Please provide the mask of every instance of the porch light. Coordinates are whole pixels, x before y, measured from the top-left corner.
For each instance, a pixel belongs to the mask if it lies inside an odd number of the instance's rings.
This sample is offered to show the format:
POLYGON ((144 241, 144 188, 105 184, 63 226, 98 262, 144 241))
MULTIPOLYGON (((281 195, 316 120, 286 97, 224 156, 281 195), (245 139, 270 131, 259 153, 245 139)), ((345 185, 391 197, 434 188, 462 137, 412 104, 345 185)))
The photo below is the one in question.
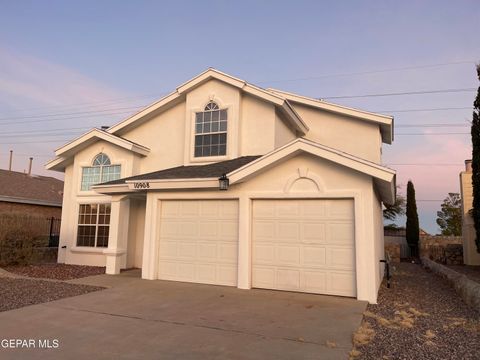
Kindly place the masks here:
POLYGON ((228 190, 229 184, 229 180, 225 173, 218 179, 219 181, 219 190, 228 190))

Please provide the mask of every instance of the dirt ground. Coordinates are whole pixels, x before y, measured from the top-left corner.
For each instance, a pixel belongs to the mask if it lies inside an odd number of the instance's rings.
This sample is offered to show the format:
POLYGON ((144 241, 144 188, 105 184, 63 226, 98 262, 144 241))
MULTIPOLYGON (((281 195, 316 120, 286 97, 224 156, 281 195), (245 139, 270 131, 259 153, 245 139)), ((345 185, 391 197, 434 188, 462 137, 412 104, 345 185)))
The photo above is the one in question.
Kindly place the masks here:
POLYGON ((380 290, 378 304, 368 305, 362 325, 354 335, 354 348, 349 356, 353 359, 480 359, 480 314, 467 306, 445 280, 417 264, 405 263, 395 265, 391 288, 387 290, 385 280, 380 290))
POLYGON ((0 308, 0 312, 19 308, 30 305, 42 303, 68 297, 75 296, 103 289, 102 287, 72 284, 56 281, 49 281, 33 279, 0 277, 0 308))
POLYGON ((22 266, 6 266, 2 268, 14 274, 35 278, 63 280, 67 280, 85 277, 95 275, 105 274, 105 267, 75 265, 71 265, 54 263, 52 264, 26 265, 22 266))

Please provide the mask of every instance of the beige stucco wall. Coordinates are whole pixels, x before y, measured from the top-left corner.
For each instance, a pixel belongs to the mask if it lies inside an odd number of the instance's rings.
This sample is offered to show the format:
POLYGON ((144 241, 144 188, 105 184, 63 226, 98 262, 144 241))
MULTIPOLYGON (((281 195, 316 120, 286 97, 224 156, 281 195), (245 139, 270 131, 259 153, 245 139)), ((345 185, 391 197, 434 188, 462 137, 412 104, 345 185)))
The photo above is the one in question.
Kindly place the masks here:
POLYGON ((243 95, 241 99, 241 115, 240 138, 240 151, 241 155, 261 155, 273 150, 275 146, 275 110, 273 105, 248 95, 243 95))
POLYGON ((381 163, 381 148, 382 144, 379 126, 366 121, 358 120, 349 117, 315 109, 307 106, 295 103, 294 107, 311 130, 306 134, 306 138, 319 143, 348 153, 361 158, 378 163, 381 163))
POLYGON ((460 183, 462 203, 462 227, 464 262, 467 265, 480 265, 480 254, 476 251, 475 236, 476 238, 473 219, 468 213, 472 208, 473 197, 472 178, 472 172, 460 172, 460 183))
POLYGON ((375 226, 379 224, 378 219, 380 205, 373 190, 372 181, 370 177, 328 161, 319 159, 311 155, 301 154, 276 166, 244 183, 231 186, 229 190, 224 192, 207 190, 191 192, 183 191, 151 192, 147 194, 144 253, 142 272, 144 278, 155 279, 157 272, 158 237, 157 228, 159 206, 162 199, 239 199, 239 252, 238 287, 243 288, 251 288, 251 203, 252 199, 279 198, 353 198, 355 206, 355 237, 357 280, 357 295, 358 299, 376 302, 377 290, 380 282, 379 257, 381 252, 376 247, 383 247, 383 242, 379 245, 375 245, 375 226), (299 168, 301 173, 308 175, 299 177, 299 168), (378 274, 372 282, 372 274, 378 274))
POLYGON ((276 112, 275 115, 275 131, 274 148, 278 148, 292 141, 296 138, 296 133, 282 116, 276 112))
POLYGON ((183 165, 184 159, 185 123, 185 102, 176 105, 123 135, 126 138, 149 148, 151 153, 147 156, 141 158, 139 162, 139 169, 138 173, 146 173, 176 166, 183 165))

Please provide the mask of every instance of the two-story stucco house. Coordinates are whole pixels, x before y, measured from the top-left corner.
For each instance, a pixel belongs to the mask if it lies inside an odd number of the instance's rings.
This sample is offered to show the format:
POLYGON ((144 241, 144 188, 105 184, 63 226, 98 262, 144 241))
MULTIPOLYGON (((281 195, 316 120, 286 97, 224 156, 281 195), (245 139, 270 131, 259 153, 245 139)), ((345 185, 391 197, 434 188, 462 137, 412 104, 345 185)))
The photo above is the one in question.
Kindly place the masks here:
POLYGON ((346 296, 375 302, 383 273, 383 236, 382 203, 393 203, 395 198, 395 172, 381 165, 382 143, 391 144, 393 137, 393 118, 336 105, 322 101, 272 89, 263 89, 216 70, 210 69, 178 87, 175 91, 125 120, 105 130, 94 129, 55 151, 56 158, 47 164, 46 168, 66 173, 60 241, 59 262, 106 266, 107 274, 117 274, 123 268, 140 267, 144 279, 160 279, 234 286, 244 289, 252 287, 346 296))

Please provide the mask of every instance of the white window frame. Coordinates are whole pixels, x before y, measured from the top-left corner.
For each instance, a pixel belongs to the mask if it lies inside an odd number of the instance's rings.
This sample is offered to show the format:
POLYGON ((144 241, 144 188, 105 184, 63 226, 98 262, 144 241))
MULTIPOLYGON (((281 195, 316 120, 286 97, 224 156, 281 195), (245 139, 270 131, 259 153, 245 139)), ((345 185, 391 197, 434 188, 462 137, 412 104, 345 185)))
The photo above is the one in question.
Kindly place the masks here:
MULTIPOLYGON (((194 111, 193 136, 193 159, 197 160, 203 160, 210 161, 214 159, 227 157, 228 153, 229 139, 229 113, 228 108, 221 108, 216 101, 211 100, 207 104, 202 111, 194 111), (197 137, 202 138, 206 136, 213 136, 218 134, 219 138, 223 134, 225 137, 225 154, 203 155, 196 155, 197 143, 197 137), (206 113, 210 113, 212 117, 214 112, 215 112, 218 111, 218 128, 215 132, 211 128, 213 124, 212 120, 210 120, 210 130, 206 133, 203 128, 200 132, 197 132, 197 118, 198 114, 202 114, 202 117, 204 117, 206 113), (226 112, 226 118, 222 121, 221 116, 222 112, 226 112), (220 130, 222 122, 226 123, 225 130, 220 130)), ((217 144, 218 148, 223 145, 217 144)), ((216 145, 209 145, 211 151, 211 147, 216 145)), ((202 124, 206 124, 203 121, 202 124)), ((219 150, 220 153, 220 147, 219 150)))
POLYGON ((77 216, 75 240, 75 248, 101 249, 105 249, 108 248, 108 237, 107 240, 107 246, 98 246, 98 230, 100 226, 108 228, 108 234, 110 234, 111 209, 111 202, 92 202, 86 203, 81 202, 77 207, 78 211, 77 216), (82 226, 88 226, 92 227, 95 226, 95 242, 93 246, 87 245, 78 245, 79 227, 82 226), (80 208, 85 205, 97 205, 96 217, 95 224, 90 224, 80 223, 80 214, 81 216, 80 208), (109 218, 108 224, 99 224, 100 210, 101 205, 108 206, 110 207, 109 218))

